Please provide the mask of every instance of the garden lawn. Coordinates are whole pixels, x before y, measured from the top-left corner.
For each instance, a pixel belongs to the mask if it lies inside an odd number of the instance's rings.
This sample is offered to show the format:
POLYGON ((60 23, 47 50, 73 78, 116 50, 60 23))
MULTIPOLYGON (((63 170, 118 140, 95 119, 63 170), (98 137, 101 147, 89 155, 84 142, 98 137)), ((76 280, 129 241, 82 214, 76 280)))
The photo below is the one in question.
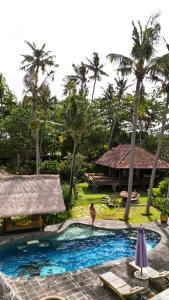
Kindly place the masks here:
MULTIPOLYGON (((119 220, 123 220, 124 210, 125 208, 118 206, 121 200, 118 193, 115 202, 116 208, 110 208, 106 205, 101 203, 101 199, 105 197, 113 194, 111 190, 107 190, 103 189, 97 193, 93 193, 88 187, 87 183, 79 183, 78 186, 78 199, 75 204, 75 205, 71 211, 71 218, 76 219, 86 217, 90 217, 89 211, 89 207, 92 202, 94 203, 96 208, 97 214, 97 218, 102 219, 119 220)), ((139 197, 139 203, 143 206, 131 206, 129 220, 130 223, 141 223, 153 221, 158 220, 160 216, 160 212, 157 208, 151 207, 151 215, 146 217, 145 213, 146 197, 139 197)))

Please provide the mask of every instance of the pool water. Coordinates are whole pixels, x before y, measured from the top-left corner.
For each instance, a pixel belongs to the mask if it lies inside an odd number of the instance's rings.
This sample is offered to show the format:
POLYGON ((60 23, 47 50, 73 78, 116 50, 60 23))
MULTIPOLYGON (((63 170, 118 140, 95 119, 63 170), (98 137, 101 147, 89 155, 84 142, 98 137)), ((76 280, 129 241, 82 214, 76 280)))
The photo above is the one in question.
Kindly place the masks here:
MULTIPOLYGON (((0 247, 0 271, 8 275, 23 276, 33 276, 37 275, 41 276, 48 275, 57 274, 82 268, 96 265, 108 261, 135 255, 135 250, 137 235, 137 229, 127 229, 113 230, 95 228, 90 226, 78 224, 70 225, 70 226, 61 233, 50 234, 45 237, 41 238, 19 240, 12 242, 0 247)), ((147 248, 148 250, 156 246, 160 239, 160 234, 150 230, 145 230, 147 248)))

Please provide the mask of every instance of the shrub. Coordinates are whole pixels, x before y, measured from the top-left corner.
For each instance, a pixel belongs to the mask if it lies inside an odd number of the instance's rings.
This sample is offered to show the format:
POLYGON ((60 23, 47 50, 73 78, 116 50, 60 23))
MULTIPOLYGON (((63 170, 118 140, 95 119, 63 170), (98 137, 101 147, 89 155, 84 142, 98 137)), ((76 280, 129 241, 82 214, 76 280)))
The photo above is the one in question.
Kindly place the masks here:
POLYGON ((167 199, 168 188, 169 182, 169 178, 166 178, 160 182, 158 188, 153 188, 153 206, 157 208, 161 211, 165 212, 169 214, 169 199, 167 199))
MULTIPOLYGON (((78 153, 76 156, 75 163, 74 171, 74 175, 80 180, 84 177, 84 173, 90 168, 91 168, 91 164, 87 163, 84 156, 78 153)), ((69 154, 65 157, 65 159, 60 162, 59 166, 60 168, 60 172, 63 179, 67 180, 70 176, 72 160, 72 156, 73 155, 69 154)))
POLYGON ((169 178, 166 178, 162 181, 160 181, 159 186, 161 196, 162 196, 166 197, 167 195, 169 182, 169 178))
POLYGON ((46 214, 42 215, 43 220, 45 225, 51 225, 56 224, 65 220, 69 218, 70 217, 70 213, 69 211, 65 211, 65 212, 56 213, 52 214, 46 214))
POLYGON ((65 204, 68 209, 70 203, 69 202, 69 185, 65 183, 66 184, 62 184, 62 191, 65 204))
POLYGON ((57 161, 55 160, 47 160, 42 162, 41 163, 41 173, 46 174, 58 174, 59 172, 59 165, 57 161))
POLYGON ((153 199, 153 206, 159 209, 160 211, 165 212, 169 214, 169 200, 165 198, 159 197, 157 197, 153 199))
POLYGON ((18 170, 18 174, 22 175, 26 174, 30 175, 28 174, 34 174, 36 171, 36 161, 32 160, 25 162, 18 170))

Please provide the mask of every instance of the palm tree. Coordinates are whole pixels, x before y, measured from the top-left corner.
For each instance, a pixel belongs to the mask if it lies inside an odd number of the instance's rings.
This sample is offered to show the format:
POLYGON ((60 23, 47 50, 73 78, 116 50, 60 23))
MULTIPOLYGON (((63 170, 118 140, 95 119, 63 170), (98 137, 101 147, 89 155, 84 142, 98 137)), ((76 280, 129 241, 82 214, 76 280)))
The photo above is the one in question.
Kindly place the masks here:
POLYGON ((93 75, 89 77, 94 81, 94 82, 92 94, 92 99, 93 101, 95 89, 96 85, 96 81, 101 81, 102 77, 103 76, 107 76, 109 75, 105 72, 103 70, 104 65, 102 64, 100 64, 100 60, 99 56, 97 52, 94 52, 93 55, 93 59, 91 60, 87 58, 86 58, 88 62, 88 64, 86 64, 87 68, 94 73, 93 74, 93 75))
POLYGON ((74 75, 66 75, 63 80, 64 82, 63 87, 64 87, 63 91, 63 95, 66 96, 70 96, 75 94, 77 89, 77 77, 74 75))
POLYGON ((2 73, 0 73, 0 101, 1 115, 1 116, 3 120, 4 111, 3 104, 3 100, 6 87, 6 82, 4 77, 2 73))
POLYGON ((116 105, 114 105, 114 119, 112 123, 110 135, 108 143, 108 149, 111 149, 112 147, 112 140, 114 131, 117 121, 117 120, 119 117, 119 113, 121 112, 120 108, 123 96, 124 96, 124 93, 128 87, 127 85, 126 87, 127 81, 127 80, 122 77, 123 78, 115 78, 116 86, 116 90, 115 94, 114 101, 116 105))
POLYGON ((82 64, 78 65, 72 64, 72 66, 76 75, 75 75, 77 80, 77 84, 80 84, 80 88, 81 92, 84 92, 86 96, 88 91, 87 89, 87 85, 86 85, 88 80, 86 76, 87 76, 88 72, 88 68, 87 65, 82 62, 80 63, 82 64))
MULTIPOLYGON (((154 59, 154 66, 152 69, 151 76, 152 74, 152 79, 157 82, 161 82, 162 87, 161 89, 162 93, 166 94, 166 97, 164 106, 162 114, 161 128, 160 130, 157 148, 153 167, 151 175, 149 188, 148 193, 148 197, 146 209, 146 214, 148 215, 150 214, 150 210, 152 199, 152 191, 154 184, 157 166, 163 142, 164 134, 166 126, 167 116, 169 105, 169 53, 166 54, 158 58, 154 59)), ((167 43, 167 47, 169 51, 169 46, 167 43)))
POLYGON ((138 23, 138 28, 132 21, 133 29, 132 34, 133 46, 131 50, 131 56, 127 57, 120 54, 109 54, 108 59, 112 62, 119 62, 119 66, 118 71, 125 75, 134 74, 136 79, 136 85, 134 98, 133 119, 133 126, 131 140, 131 144, 130 159, 129 163, 130 167, 129 173, 128 188, 128 197, 125 211, 124 216, 125 219, 128 219, 130 208, 130 203, 133 183, 134 161, 135 145, 136 135, 138 116, 138 107, 140 95, 140 91, 143 80, 150 71, 151 65, 151 60, 155 52, 155 46, 159 39, 160 28, 160 24, 158 23, 157 19, 159 15, 155 15, 150 17, 144 29, 143 29, 139 21, 138 23))
POLYGON ((39 129, 37 117, 37 103, 39 88, 40 90, 42 86, 47 80, 50 76, 53 80, 54 71, 53 67, 59 67, 54 62, 55 57, 50 54, 50 51, 46 51, 45 48, 45 44, 43 44, 41 48, 37 48, 36 44, 26 41, 27 46, 29 47, 32 52, 31 56, 30 54, 22 55, 23 58, 21 70, 25 71, 26 73, 24 77, 24 83, 27 89, 26 93, 31 93, 32 101, 32 116, 33 136, 35 141, 36 155, 36 174, 39 174, 40 170, 40 163, 39 142, 39 129), (41 83, 39 82, 40 80, 40 76, 42 76, 45 75, 45 77, 41 83))
POLYGON ((68 97, 63 101, 62 108, 61 116, 64 123, 65 132, 66 131, 70 134, 74 142, 72 157, 71 171, 70 178, 69 199, 69 200, 71 204, 72 195, 73 179, 75 163, 76 156, 77 152, 77 148, 84 133, 86 129, 86 126, 88 126, 88 121, 90 113, 89 109, 89 104, 86 98, 81 94, 75 93, 75 94, 68 97))

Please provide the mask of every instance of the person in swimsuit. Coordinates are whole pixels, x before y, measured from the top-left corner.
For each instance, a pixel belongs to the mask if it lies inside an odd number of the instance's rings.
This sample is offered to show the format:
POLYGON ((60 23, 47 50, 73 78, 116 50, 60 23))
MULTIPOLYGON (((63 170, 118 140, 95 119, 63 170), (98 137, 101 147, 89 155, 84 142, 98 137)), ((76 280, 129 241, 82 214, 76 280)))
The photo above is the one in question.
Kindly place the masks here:
POLYGON ((94 203, 92 203, 90 207, 90 213, 92 221, 92 226, 94 226, 94 222, 96 217, 96 210, 94 206, 94 203))

